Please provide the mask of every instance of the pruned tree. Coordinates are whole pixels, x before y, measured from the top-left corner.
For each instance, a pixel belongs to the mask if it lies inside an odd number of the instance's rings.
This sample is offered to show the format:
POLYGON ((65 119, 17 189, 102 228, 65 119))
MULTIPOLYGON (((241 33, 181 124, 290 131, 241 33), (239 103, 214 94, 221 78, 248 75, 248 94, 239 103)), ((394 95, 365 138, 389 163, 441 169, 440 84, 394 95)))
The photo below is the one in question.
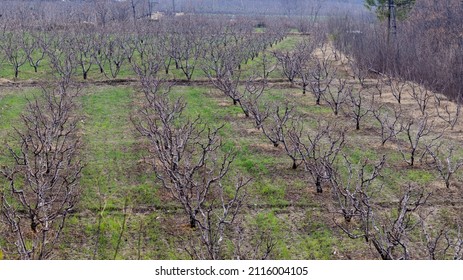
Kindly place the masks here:
POLYGON ((374 103, 374 96, 371 97, 369 101, 364 99, 368 98, 364 96, 366 92, 365 90, 360 90, 348 89, 347 93, 348 95, 348 101, 350 109, 348 113, 353 120, 355 121, 356 125, 356 130, 360 130, 360 123, 363 118, 373 111, 374 103), (366 101, 370 104, 365 104, 365 101, 366 101))
POLYGON ((77 119, 75 115, 75 105, 73 100, 76 96, 76 92, 71 92, 70 88, 60 85, 54 89, 43 88, 43 98, 36 98, 29 101, 26 111, 22 118, 24 129, 16 129, 18 143, 7 146, 13 163, 9 167, 1 167, 1 173, 9 185, 1 190, 1 204, 2 222, 6 224, 9 230, 3 237, 16 248, 16 256, 22 259, 48 259, 53 257, 54 250, 59 243, 66 220, 77 203, 80 192, 79 181, 83 165, 78 156, 79 146, 79 138, 77 134, 77 119))
POLYGON ((451 179, 454 174, 463 166, 463 161, 454 155, 455 147, 451 145, 443 148, 444 143, 442 142, 435 146, 429 144, 426 148, 427 153, 432 157, 432 162, 428 164, 439 172, 439 174, 444 181, 447 188, 449 188, 451 183, 451 179))
POLYGON ((277 240, 273 237, 269 231, 258 227, 248 229, 242 226, 237 226, 237 229, 235 230, 237 237, 233 241, 234 247, 234 258, 238 260, 265 260, 269 259, 277 244, 277 240))
POLYGON ((76 55, 76 61, 79 66, 81 70, 83 80, 86 80, 89 72, 91 68, 95 63, 94 61, 95 57, 94 53, 95 49, 94 46, 95 42, 95 38, 88 34, 75 34, 74 44, 71 46, 73 51, 76 55))
MULTIPOLYGON (((109 73, 112 78, 116 78, 118 75, 123 65, 127 58, 124 47, 125 42, 122 37, 115 36, 117 37, 108 37, 104 49, 102 50, 105 56, 105 59, 108 63, 109 73)), ((105 76, 109 77, 107 71, 104 71, 105 76)))
POLYGON ((70 83, 76 71, 77 63, 77 55, 71 48, 71 43, 72 39, 68 34, 63 38, 53 38, 52 42, 46 45, 44 45, 47 56, 50 60, 49 64, 55 75, 57 75, 57 78, 63 81, 63 85, 66 85, 70 83))
POLYGON ((330 123, 323 123, 319 120, 316 130, 312 133, 293 135, 294 141, 296 144, 296 148, 300 156, 306 172, 308 172, 315 183, 316 191, 318 193, 323 193, 323 183, 329 182, 331 178, 334 164, 338 156, 345 144, 345 129, 339 129, 334 125, 330 123), (304 140, 300 135, 308 138, 304 140))
POLYGON ((292 85, 294 84, 296 76, 297 76, 298 72, 299 54, 298 52, 280 51, 275 51, 274 50, 273 55, 278 61, 281 67, 282 71, 284 75, 291 84, 292 85))
MULTIPOLYGON (((290 158, 292 163, 291 168, 295 170, 303 163, 300 153, 299 140, 302 136, 303 132, 303 127, 300 118, 297 116, 285 121, 286 115, 291 112, 286 108, 282 119, 277 121, 284 121, 288 124, 283 128, 281 135, 282 137, 280 140, 288 157, 290 158)), ((281 114, 276 117, 280 118, 281 114)))
POLYGON ((336 76, 336 68, 333 66, 331 61, 325 51, 322 51, 323 57, 314 59, 314 65, 312 69, 312 81, 310 85, 312 92, 316 99, 316 105, 320 105, 320 102, 324 95, 329 89, 329 88, 336 76))
POLYGON ((348 92, 352 91, 351 87, 347 85, 347 80, 342 79, 338 79, 337 84, 336 82, 334 86, 329 86, 327 91, 323 94, 323 98, 324 100, 329 106, 332 110, 335 116, 337 116, 341 110, 341 106, 347 101, 348 93, 348 92))
POLYGON ((437 226, 432 226, 425 220, 429 217, 424 217, 420 214, 419 220, 421 227, 421 234, 423 241, 425 244, 425 251, 429 260, 443 260, 448 259, 459 260, 463 259, 463 239, 459 222, 454 226, 446 224, 437 226))
POLYGON ((262 131, 265 136, 270 140, 274 147, 278 147, 282 143, 284 144, 286 142, 287 132, 286 130, 287 128, 286 124, 294 118, 293 114, 294 107, 285 102, 284 106, 274 105, 276 106, 267 106, 267 110, 266 110, 268 118, 266 118, 267 121, 264 120, 262 127, 262 131))
POLYGON ((355 165, 349 160, 347 156, 343 154, 342 168, 344 166, 347 172, 340 171, 340 168, 333 167, 333 169, 330 173, 332 174, 329 179, 331 185, 336 206, 339 210, 346 222, 351 222, 352 218, 359 217, 362 213, 362 208, 364 207, 362 199, 371 191, 370 189, 374 181, 381 176, 380 172, 384 166, 387 158, 383 155, 380 161, 374 164, 370 163, 368 159, 365 159, 355 165))
POLYGON ((398 148, 405 162, 409 164, 410 166, 414 166, 415 162, 418 157, 422 159, 426 152, 425 146, 431 146, 437 140, 441 138, 443 134, 443 132, 437 134, 433 131, 434 129, 433 121, 429 122, 429 116, 426 114, 425 116, 421 117, 418 121, 411 119, 403 125, 403 132, 407 140, 398 142, 398 148), (422 142, 427 141, 427 144, 422 142))
POLYGON ((410 94, 413 100, 415 100, 416 104, 417 104, 422 115, 425 115, 426 111, 431 100, 433 96, 433 94, 423 85, 409 82, 408 84, 410 89, 410 94))
POLYGON ((460 117, 462 104, 462 99, 461 95, 458 95, 457 99, 455 104, 448 102, 444 105, 444 112, 442 112, 441 106, 441 102, 436 102, 436 109, 438 117, 442 120, 449 125, 450 129, 453 130, 456 125, 457 124, 460 117), (456 107, 453 110, 452 107, 456 107))
POLYGON ((210 259, 220 259, 222 243, 226 234, 226 230, 234 221, 244 200, 243 189, 250 181, 250 179, 237 178, 231 196, 226 188, 225 179, 235 155, 228 151, 221 157, 219 152, 223 146, 217 134, 221 128, 213 129, 208 128, 200 123, 199 117, 191 121, 183 121, 181 117, 186 104, 178 98, 173 102, 169 100, 168 91, 160 92, 162 85, 152 83, 144 83, 143 87, 147 103, 140 111, 139 116, 133 120, 138 132, 147 138, 150 144, 151 164, 159 181, 164 189, 168 190, 174 199, 179 202, 188 217, 190 228, 198 228, 198 235, 204 250, 193 245, 189 249, 189 253, 193 256, 206 257, 210 259))
POLYGON ((11 32, 7 32, 6 33, 4 29, 2 36, 2 43, 0 43, 0 48, 2 49, 5 59, 13 68, 14 78, 18 78, 19 74, 20 67, 22 67, 27 61, 27 55, 21 47, 24 41, 24 37, 29 36, 25 34, 25 32, 21 34, 20 32, 16 31, 11 32))
MULTIPOLYGON (((215 192, 215 188, 219 187, 228 172, 235 156, 229 152, 219 158, 217 154, 222 146, 218 133, 221 128, 211 129, 200 124, 199 117, 191 121, 182 121, 181 117, 186 105, 182 100, 178 99, 173 102, 169 101, 168 92, 160 92, 162 85, 151 82, 143 86, 147 104, 140 111, 139 115, 133 122, 141 135, 147 137, 151 145, 152 159, 151 163, 157 178, 162 184, 182 206, 189 218, 191 228, 195 228, 199 221, 197 217, 198 213, 203 215, 202 211, 206 211, 207 201, 211 192, 215 192)), ((238 184, 240 190, 242 184, 238 184)), ((248 181, 239 180, 244 183, 248 181)))
POLYGON ((248 118, 249 112, 245 104, 242 100, 244 94, 240 91, 239 86, 242 79, 242 71, 240 66, 241 59, 237 53, 237 48, 222 48, 218 47, 210 51, 205 59, 207 60, 207 64, 203 65, 203 70, 206 74, 213 85, 225 95, 233 101, 233 105, 240 105, 243 112, 248 118))
POLYGON ((384 91, 385 86, 385 82, 384 82, 383 78, 377 78, 375 84, 374 83, 375 94, 376 92, 379 96, 381 98, 384 91))
POLYGON ((388 77, 387 85, 388 85, 392 95, 398 102, 400 104, 402 100, 403 95, 407 86, 407 82, 400 79, 396 80, 395 80, 390 77, 388 77))
POLYGON ((186 249, 192 258, 204 260, 204 259, 219 260, 225 257, 223 252, 226 245, 225 238, 234 239, 230 231, 233 226, 237 221, 237 217, 244 203, 246 195, 244 188, 250 181, 249 179, 245 180, 241 177, 235 184, 232 190, 232 194, 228 195, 229 190, 220 182, 206 194, 210 197, 198 210, 197 220, 198 236, 202 248, 198 247, 198 243, 195 243, 195 238, 192 239, 193 242, 189 244, 190 246, 186 249))
POLYGON ((262 56, 262 62, 259 64, 261 69, 255 70, 255 73, 250 76, 245 83, 242 100, 243 105, 242 106, 254 120, 257 128, 259 131, 261 129, 264 121, 268 118, 269 114, 269 109, 266 104, 262 104, 261 99, 264 93, 268 86, 268 78, 271 73, 275 68, 275 66, 270 66, 268 57, 264 53, 262 56), (261 108, 264 106, 266 108, 261 108))
POLYGON ((368 76, 370 68, 368 65, 365 65, 365 59, 360 61, 354 59, 350 57, 348 59, 348 64, 350 68, 353 73, 353 78, 358 80, 358 81, 362 87, 362 88, 365 87, 365 80, 368 76))
POLYGON ((45 39, 44 41, 41 37, 40 39, 41 34, 31 33, 30 36, 24 36, 22 40, 22 48, 26 55, 30 66, 34 68, 34 72, 36 73, 38 72, 38 68, 40 64, 45 57, 45 52, 43 47, 42 49, 42 44, 44 44, 45 39))
POLYGON ((372 111, 375 118, 379 123, 381 127, 381 145, 384 146, 386 142, 390 140, 395 138, 397 134, 398 134, 404 129, 403 124, 401 120, 402 112, 402 108, 393 108, 391 113, 391 109, 384 105, 382 105, 372 111))
POLYGON ((354 193, 355 195, 345 197, 350 200, 349 205, 354 207, 355 218, 360 225, 354 229, 350 224, 343 224, 336 222, 339 228, 351 238, 355 239, 362 238, 368 243, 371 244, 382 260, 406 260, 411 259, 410 236, 411 232, 417 225, 413 218, 418 208, 422 207, 430 197, 430 193, 426 193, 421 189, 408 185, 397 203, 397 211, 391 214, 387 213, 382 213, 380 208, 375 204, 371 193, 366 190, 361 190, 354 193))

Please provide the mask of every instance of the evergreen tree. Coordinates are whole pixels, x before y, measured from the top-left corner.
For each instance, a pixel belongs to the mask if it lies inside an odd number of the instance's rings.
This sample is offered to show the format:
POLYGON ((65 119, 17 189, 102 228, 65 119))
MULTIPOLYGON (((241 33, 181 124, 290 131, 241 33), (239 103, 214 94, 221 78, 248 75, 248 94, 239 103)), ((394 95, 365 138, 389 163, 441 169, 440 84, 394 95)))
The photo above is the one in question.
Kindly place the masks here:
POLYGON ((397 19, 401 20, 405 18, 415 3, 415 0, 392 0, 394 1, 386 0, 365 0, 365 6, 371 10, 375 9, 377 15, 380 20, 384 20, 390 17, 390 1, 395 7, 397 19))

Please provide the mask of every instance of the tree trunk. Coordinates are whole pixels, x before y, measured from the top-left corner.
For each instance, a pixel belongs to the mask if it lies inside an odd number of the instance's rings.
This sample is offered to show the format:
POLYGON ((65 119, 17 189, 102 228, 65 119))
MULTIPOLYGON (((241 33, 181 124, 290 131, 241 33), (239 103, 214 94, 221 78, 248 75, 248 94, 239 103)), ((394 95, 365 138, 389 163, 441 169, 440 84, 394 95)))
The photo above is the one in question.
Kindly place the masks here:
POLYGON ((323 194, 323 190, 321 184, 320 177, 317 176, 316 181, 316 192, 321 194, 322 192, 323 194))

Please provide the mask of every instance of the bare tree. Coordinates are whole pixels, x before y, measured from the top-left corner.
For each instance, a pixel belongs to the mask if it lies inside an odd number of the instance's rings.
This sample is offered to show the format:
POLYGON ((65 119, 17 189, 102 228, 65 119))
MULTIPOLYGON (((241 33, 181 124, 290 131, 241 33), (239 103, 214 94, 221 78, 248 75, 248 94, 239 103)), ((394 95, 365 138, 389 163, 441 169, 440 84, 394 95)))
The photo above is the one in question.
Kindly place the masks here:
POLYGON ((281 67, 282 71, 284 75, 293 86, 296 77, 298 73, 299 64, 300 64, 302 59, 300 49, 299 51, 296 47, 296 50, 292 52, 286 51, 275 51, 273 52, 273 56, 277 59, 281 67))
POLYGON ((338 155, 344 146, 345 144, 345 129, 338 130, 335 125, 328 123, 324 124, 320 121, 318 121, 318 125, 313 135, 309 133, 302 135, 307 136, 307 141, 299 136, 301 135, 292 135, 296 144, 296 148, 300 156, 305 169, 310 175, 315 183, 316 191, 318 193, 323 193, 323 182, 329 182, 332 175, 333 167, 338 155))
POLYGON ((369 71, 370 67, 366 65, 364 65, 365 59, 358 61, 354 59, 349 57, 348 62, 348 64, 354 75, 353 76, 354 79, 357 79, 362 87, 365 87, 365 79, 367 78, 369 71))
POLYGON ((433 130, 433 123, 429 121, 429 117, 426 113, 426 115, 420 118, 417 122, 411 119, 403 126, 403 133, 405 133, 407 141, 399 141, 398 146, 400 152, 405 162, 406 162, 411 166, 413 166, 418 156, 420 156, 420 160, 425 155, 426 151, 424 148, 425 146, 429 146, 437 140, 443 136, 443 132, 439 134, 435 134, 433 130), (426 140, 428 143, 421 143, 426 140), (418 154, 421 152, 421 155, 418 154))
MULTIPOLYGON (((336 75, 336 69, 333 67, 328 55, 327 56, 326 51, 323 51, 323 57, 314 59, 315 64, 312 69, 312 77, 313 79, 310 85, 313 93, 316 99, 316 104, 320 106, 320 102, 324 95, 328 90, 336 75)), ((322 50, 325 48, 321 48, 322 50)))
POLYGON ((80 67, 82 74, 83 79, 86 80, 88 76, 88 73, 94 63, 95 56, 94 53, 95 48, 94 47, 95 38, 93 38, 88 34, 75 34, 75 38, 73 46, 71 46, 76 55, 76 59, 77 63, 80 67))
POLYGON ((247 229, 241 226, 237 226, 236 232, 238 236, 233 241, 235 247, 234 254, 234 258, 240 260, 252 259, 255 260, 259 259, 261 260, 265 260, 270 258, 272 252, 277 244, 276 239, 271 235, 272 233, 267 230, 263 230, 259 228, 253 229, 255 228, 247 229))
POLYGON ((110 39, 106 46, 105 53, 106 58, 109 63, 108 64, 110 72, 112 78, 116 78, 120 71, 122 67, 124 62, 127 58, 124 47, 125 41, 121 38, 117 37, 113 39, 110 39))
POLYGON ((403 124, 401 121, 402 110, 400 107, 397 109, 393 107, 392 111, 384 105, 382 105, 376 109, 372 111, 374 116, 379 123, 381 127, 381 145, 384 146, 386 142, 390 140, 395 138, 397 134, 403 130, 403 124))
POLYGON ((210 51, 208 57, 206 58, 207 64, 203 66, 203 70, 206 74, 213 85, 233 101, 233 105, 240 105, 241 108, 246 116, 249 116, 249 112, 242 100, 244 94, 240 91, 239 87, 242 76, 242 71, 240 66, 241 59, 238 54, 236 48, 223 48, 217 47, 210 51))
POLYGON ((390 215, 386 214, 382 215, 380 208, 376 206, 370 193, 365 190, 361 190, 350 196, 346 196, 346 198, 352 200, 348 203, 355 208, 354 213, 356 213, 355 217, 360 223, 359 228, 355 229, 348 225, 337 223, 338 227, 352 239, 364 238, 367 243, 371 244, 379 255, 384 260, 406 260, 411 259, 411 252, 409 234, 418 225, 413 220, 413 216, 417 209, 424 205, 430 196, 430 194, 409 185, 399 199, 396 213, 390 215))
POLYGON ((198 208, 197 221, 198 235, 203 248, 198 248, 197 244, 191 243, 187 251, 193 258, 200 259, 207 259, 218 260, 224 258, 223 251, 226 245, 225 241, 227 237, 233 239, 228 231, 236 223, 237 217, 245 199, 244 187, 249 183, 249 180, 243 180, 241 177, 235 185, 231 196, 227 194, 227 191, 220 181, 218 185, 212 189, 207 191, 207 196, 212 197, 198 208))
POLYGON ((264 120, 262 127, 262 131, 265 136, 270 140, 274 147, 278 147, 282 143, 286 141, 285 137, 287 137, 286 132, 287 127, 286 124, 293 118, 292 114, 294 109, 295 108, 287 103, 283 106, 276 105, 271 107, 267 104, 267 110, 266 112, 268 117, 267 121, 264 120))
MULTIPOLYGON (((162 184, 164 188, 171 192, 172 196, 181 203, 190 220, 190 226, 194 229, 199 221, 197 217, 198 213, 205 215, 206 200, 214 189, 221 186, 222 179, 227 175, 235 155, 227 153, 219 160, 217 153, 223 145, 217 135, 221 127, 214 129, 207 128, 201 125, 198 118, 194 120, 178 124, 186 104, 179 99, 174 102, 169 101, 168 92, 160 93, 160 83, 145 83, 143 87, 147 103, 145 107, 141 109, 139 118, 133 120, 139 133, 148 138, 151 144, 151 150, 153 158, 152 164, 158 179, 162 184)), ((240 180, 239 189, 248 181, 240 180)))
POLYGON ((350 107, 349 114, 356 123, 356 130, 360 130, 360 123, 363 118, 373 111, 374 103, 374 95, 370 100, 368 105, 365 105, 365 99, 364 95, 366 91, 362 90, 355 91, 354 89, 348 89, 347 94, 348 94, 349 102, 350 107))
POLYGON ((407 85, 406 81, 400 80, 402 79, 395 80, 390 77, 388 77, 388 80, 387 85, 388 85, 393 96, 398 102, 400 104, 402 100, 402 97, 405 91, 407 85))
POLYGON ((447 188, 449 188, 451 183, 451 179, 454 174, 463 166, 463 161, 454 155, 455 147, 451 145, 445 148, 443 147, 443 143, 438 144, 440 145, 435 146, 429 145, 426 148, 428 154, 432 157, 433 161, 429 164, 437 170, 444 181, 447 188))
POLYGON ((221 128, 211 129, 201 125, 198 118, 192 121, 181 122, 181 116, 186 104, 180 100, 170 102, 167 91, 161 94, 159 84, 151 84, 143 84, 147 105, 141 109, 139 118, 134 120, 137 130, 150 141, 152 156, 151 164, 154 169, 157 178, 161 183, 182 206, 189 219, 190 228, 198 228, 198 237, 203 247, 199 248, 194 243, 186 249, 193 256, 211 259, 222 259, 221 250, 223 241, 226 235, 226 230, 234 221, 244 200, 243 189, 251 180, 240 178, 236 181, 233 193, 229 195, 224 189, 224 179, 227 174, 234 159, 234 155, 228 151, 222 156, 217 155, 223 146, 217 134, 221 128))
POLYGON ((408 84, 410 89, 411 89, 410 94, 414 101, 415 100, 419 108, 422 115, 425 115, 427 107, 433 96, 427 88, 423 85, 409 82, 408 84))
POLYGON ((348 86, 347 85, 347 80, 342 79, 338 79, 337 83, 333 86, 329 86, 327 91, 323 95, 323 97, 326 103, 328 103, 334 114, 336 116, 339 114, 341 107, 346 101, 348 96, 348 92, 352 91, 352 89, 348 86))
POLYGON ((61 85, 54 89, 43 89, 43 100, 36 98, 30 101, 27 108, 27 113, 22 116, 22 121, 25 127, 23 131, 17 130, 18 141, 17 145, 8 146, 13 163, 10 167, 2 167, 1 173, 10 185, 2 191, 2 220, 9 228, 9 232, 3 237, 16 247, 17 255, 22 259, 48 259, 52 257, 53 251, 58 244, 68 216, 75 206, 80 192, 79 187, 79 180, 83 166, 78 157, 77 119, 74 114, 74 106, 73 99, 76 95, 61 85))
POLYGON ((43 49, 42 47, 43 41, 40 37, 39 39, 40 34, 31 32, 30 36, 24 36, 22 39, 22 48, 24 51, 27 57, 27 62, 28 60, 30 66, 34 68, 34 72, 36 73, 38 72, 38 68, 40 64, 45 57, 44 47, 43 49))
POLYGON ((346 222, 351 222, 352 218, 362 215, 363 202, 362 199, 366 196, 369 191, 371 186, 376 179, 381 176, 380 172, 384 166, 387 158, 383 155, 380 161, 372 166, 370 162, 366 159, 362 162, 354 166, 347 156, 343 155, 344 162, 342 166, 346 167, 347 171, 344 176, 344 170, 340 171, 335 168, 331 171, 331 175, 329 179, 333 190, 333 194, 335 202, 346 222))
POLYGON ((436 102, 436 109, 438 117, 449 125, 452 131, 456 125, 457 124, 460 117, 462 104, 462 99, 461 95, 458 95, 455 106, 455 110, 451 110, 452 104, 453 103, 446 103, 444 106, 444 113, 440 107, 441 102, 436 102))
POLYGON ((18 78, 19 72, 20 67, 24 65, 27 61, 27 54, 23 51, 21 47, 24 40, 22 39, 26 36, 25 32, 22 34, 17 31, 9 32, 4 31, 2 35, 2 41, 3 41, 0 45, 2 49, 7 61, 12 65, 14 73, 14 78, 18 78))
POLYGON ((76 54, 71 48, 69 42, 73 40, 67 35, 62 38, 53 38, 51 42, 43 47, 46 47, 45 51, 47 56, 50 60, 50 66, 59 79, 63 81, 63 85, 69 84, 76 71, 77 63, 77 59, 76 54))

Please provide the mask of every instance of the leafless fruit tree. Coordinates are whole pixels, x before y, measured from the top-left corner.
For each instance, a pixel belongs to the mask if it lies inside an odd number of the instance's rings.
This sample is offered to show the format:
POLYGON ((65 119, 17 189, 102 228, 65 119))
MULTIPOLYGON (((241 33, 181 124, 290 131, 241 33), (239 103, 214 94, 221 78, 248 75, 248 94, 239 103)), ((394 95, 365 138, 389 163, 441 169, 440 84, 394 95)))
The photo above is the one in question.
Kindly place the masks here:
POLYGON ((427 153, 432 157, 432 161, 429 165, 437 170, 444 181, 447 188, 449 188, 451 183, 451 179, 454 174, 463 166, 463 161, 454 155, 455 147, 453 146, 443 147, 443 143, 439 143, 438 145, 434 146, 430 145, 426 147, 427 153))
POLYGON ((421 227, 421 234, 428 259, 433 260, 443 260, 448 259, 459 260, 463 260, 463 239, 460 222, 457 222, 456 225, 450 225, 446 224, 442 225, 432 225, 426 221, 430 215, 420 215, 419 220, 421 227))
POLYGON ((442 110, 439 106, 443 103, 441 102, 436 102, 436 109, 438 117, 449 125, 450 129, 453 130, 456 125, 457 124, 460 117, 462 104, 462 99, 461 95, 458 95, 455 106, 455 110, 450 109, 452 107, 451 103, 446 103, 444 106, 444 112, 442 112, 442 110))
POLYGON ((326 103, 329 105, 333 112, 335 116, 337 116, 341 110, 341 106, 347 101, 348 93, 348 92, 352 90, 350 86, 348 85, 347 84, 347 80, 342 79, 338 79, 337 83, 333 86, 329 86, 327 91, 323 94, 323 97, 326 103))
POLYGON ((389 77, 388 78, 387 85, 388 85, 392 95, 398 102, 400 104, 402 100, 403 95, 407 87, 407 82, 401 79, 394 80, 393 78, 389 77))
POLYGON ((371 244, 379 255, 384 260, 406 260, 411 259, 410 236, 411 232, 417 225, 413 218, 418 208, 422 207, 427 201, 430 196, 430 194, 409 185, 399 199, 396 214, 382 213, 381 208, 377 206, 372 198, 372 194, 366 190, 360 190, 344 197, 350 201, 349 205, 354 207, 355 219, 358 225, 349 223, 345 224, 337 223, 338 227, 352 239, 364 238, 367 243, 371 244))
POLYGON ((234 155, 230 151, 220 156, 219 152, 223 146, 218 134, 221 128, 211 129, 200 123, 199 117, 193 120, 184 121, 181 117, 186 105, 181 99, 170 101, 169 90, 162 92, 162 84, 153 80, 149 83, 143 83, 143 89, 147 103, 140 111, 138 116, 133 121, 140 134, 148 139, 150 145, 151 159, 151 164, 159 181, 164 188, 169 191, 173 198, 180 203, 188 217, 190 227, 198 229, 198 237, 204 247, 198 248, 193 244, 189 248, 189 253, 193 256, 204 258, 221 259, 221 248, 226 234, 226 230, 234 221, 244 200, 244 187, 249 183, 251 179, 238 178, 235 183, 226 180, 226 176, 234 159, 234 155))
POLYGON ((17 256, 23 259, 50 259, 53 255, 53 251, 59 243, 61 234, 65 226, 66 219, 76 204, 80 192, 79 181, 83 165, 78 157, 79 139, 77 133, 77 119, 75 115, 75 106, 73 100, 77 94, 70 89, 61 85, 56 88, 43 88, 43 99, 36 98, 30 101, 22 118, 24 129, 16 129, 18 143, 7 147, 14 162, 8 167, 2 167, 1 174, 10 183, 1 191, 2 201, 2 221, 8 226, 9 230, 3 237, 16 247, 17 256))
POLYGON ((426 114, 426 110, 428 107, 429 103, 432 99, 433 95, 424 85, 409 82, 408 84, 411 91, 410 92, 411 97, 413 98, 418 106, 421 113, 424 115, 426 114))
POLYGON ((349 89, 347 93, 348 95, 348 101, 350 109, 348 113, 353 120, 355 121, 356 125, 356 130, 360 130, 360 124, 362 119, 368 115, 369 113, 373 111, 374 103, 374 96, 371 96, 370 100, 364 95, 368 93, 366 90, 359 90, 349 89), (366 105, 365 102, 369 102, 366 105))
POLYGON ((373 165, 366 159, 360 164, 355 165, 350 161, 346 155, 342 155, 344 160, 342 165, 346 168, 347 172, 343 172, 347 175, 343 174, 340 169, 334 168, 331 172, 332 175, 329 180, 333 191, 333 196, 336 204, 346 222, 351 222, 352 218, 362 215, 363 204, 362 206, 363 199, 367 196, 371 186, 376 179, 381 176, 380 172, 384 166, 387 158, 384 155, 379 162, 373 165))
POLYGON ((338 156, 345 144, 345 130, 337 128, 336 126, 329 123, 325 124, 318 120, 318 125, 313 133, 302 133, 298 135, 292 135, 295 146, 301 158, 305 171, 308 172, 315 183, 316 191, 318 193, 323 193, 323 184, 328 182, 331 178, 334 164, 338 156), (307 137, 307 139, 301 138, 303 137, 307 137))
MULTIPOLYGON (((336 76, 336 70, 331 61, 326 51, 322 51, 322 57, 318 58, 314 58, 314 63, 311 74, 312 76, 312 81, 310 84, 311 89, 316 99, 316 105, 320 105, 320 102, 326 92, 328 91, 331 84, 336 76)), ((324 50, 323 46, 321 49, 324 50)))
POLYGON ((372 111, 375 118, 379 123, 381 127, 381 145, 384 146, 386 142, 392 139, 395 139, 396 135, 403 130, 403 125, 401 120, 402 110, 400 107, 391 109, 384 105, 382 105, 372 111))
POLYGON ((429 120, 429 116, 427 114, 423 116, 417 121, 411 119, 406 122, 403 126, 403 130, 401 133, 406 135, 406 141, 398 141, 398 147, 404 161, 408 163, 410 166, 414 166, 416 159, 422 159, 426 152, 425 147, 430 146, 443 136, 443 132, 439 133, 434 133, 434 126, 433 122, 429 120))

